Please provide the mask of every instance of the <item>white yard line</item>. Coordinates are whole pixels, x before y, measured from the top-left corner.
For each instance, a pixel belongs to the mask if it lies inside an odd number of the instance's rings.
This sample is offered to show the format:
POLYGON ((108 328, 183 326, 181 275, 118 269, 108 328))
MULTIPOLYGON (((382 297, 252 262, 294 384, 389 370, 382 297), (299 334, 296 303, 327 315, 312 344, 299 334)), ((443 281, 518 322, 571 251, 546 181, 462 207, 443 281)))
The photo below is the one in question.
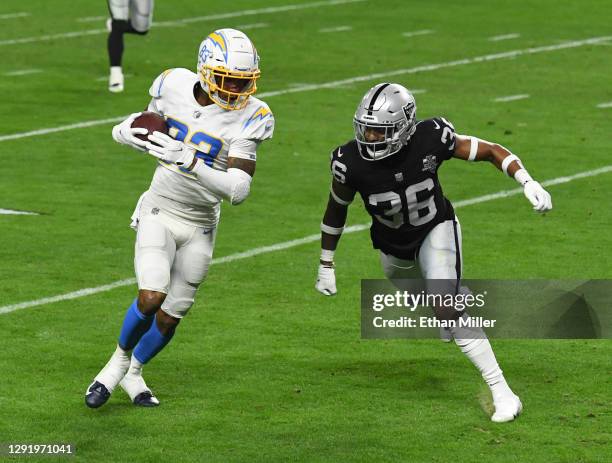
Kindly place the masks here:
POLYGON ((353 29, 352 26, 338 26, 336 27, 325 28, 319 29, 319 31, 317 32, 324 33, 329 33, 340 32, 349 31, 353 29))
POLYGON ((520 34, 516 33, 510 33, 512 34, 499 35, 491 37, 488 38, 489 41, 500 41, 513 39, 521 37, 520 36, 520 34))
POLYGON ((3 73, 3 76, 20 76, 39 73, 44 72, 40 69, 24 69, 26 70, 21 70, 11 71, 3 73))
MULTIPOLYGON (((310 91, 326 88, 333 88, 358 82, 370 81, 399 75, 412 74, 459 66, 510 58, 525 55, 529 55, 579 47, 587 45, 592 45, 612 39, 609 35, 604 37, 595 37, 582 40, 566 42, 560 44, 515 50, 440 63, 395 70, 361 76, 319 84, 308 84, 292 86, 282 90, 258 93, 259 98, 273 97, 286 94, 310 91)), ((114 118, 88 121, 62 126, 0 136, 0 142, 28 137, 105 124, 122 120, 121 116, 114 118)))
POLYGON ((7 45, 12 45, 44 41, 48 41, 57 39, 70 38, 80 37, 89 35, 108 34, 108 31, 105 29, 93 29, 95 30, 82 31, 78 31, 65 33, 61 33, 41 36, 21 38, 16 39, 0 40, 0 46, 7 45))
POLYGON ((518 94, 516 95, 512 95, 495 98, 493 101, 498 102, 507 102, 519 100, 526 99, 530 97, 530 95, 526 94, 518 94))
POLYGON ((109 16, 91 16, 89 17, 84 17, 76 18, 77 23, 78 22, 98 22, 98 21, 102 22, 107 20, 109 16))
POLYGON ((247 24, 235 26, 235 28, 242 31, 243 30, 250 30, 260 28, 264 28, 269 27, 269 23, 253 23, 251 24, 247 24))
POLYGON ((5 19, 10 19, 22 17, 26 17, 31 15, 31 13, 25 12, 17 12, 19 13, 14 13, 4 14, 0 15, 0 20, 5 19))
POLYGON ((434 32, 435 31, 427 29, 425 30, 411 31, 407 32, 403 32, 402 35, 404 37, 412 37, 417 36, 430 34, 434 32))
MULTIPOLYGON (((19 310, 78 298, 111 290, 117 288, 136 284, 136 278, 131 278, 96 287, 88 288, 68 293, 0 307, 0 315, 19 310)), ((291 248, 320 240, 320 234, 316 233, 302 238, 253 249, 219 258, 213 259, 212 264, 221 264, 249 258, 259 255, 291 248)), ((464 200, 457 201, 453 204, 455 209, 507 197, 518 195, 522 193, 522 187, 510 190, 505 190, 490 194, 464 200)), ((570 182, 574 180, 600 175, 605 173, 612 172, 612 164, 600 168, 575 174, 570 176, 560 177, 541 182, 542 186, 550 186, 570 182)), ((346 227, 344 233, 352 233, 364 230, 369 228, 370 224, 360 224, 346 227)))
POLYGON ((39 215, 38 213, 26 211, 22 211, 6 209, 0 209, 0 215, 39 215))
MULTIPOLYGON (((367 1, 368 0, 327 0, 301 4, 282 5, 282 6, 243 10, 239 11, 195 17, 191 17, 177 20, 153 22, 152 27, 166 27, 206 21, 234 18, 257 15, 269 14, 307 9, 348 4, 367 1)), ((91 30, 62 33, 40 36, 13 39, 1 40, 0 45, 12 45, 60 39, 73 38, 91 35, 107 34, 109 32, 104 28, 91 30)))
POLYGON ((611 108, 612 106, 612 102, 604 102, 606 103, 601 103, 596 106, 598 108, 611 108))
POLYGON ((0 142, 9 140, 25 138, 27 137, 44 135, 69 130, 90 127, 110 123, 119 122, 127 118, 127 115, 123 116, 91 121, 85 121, 68 125, 58 127, 38 129, 32 131, 0 136, 0 142))

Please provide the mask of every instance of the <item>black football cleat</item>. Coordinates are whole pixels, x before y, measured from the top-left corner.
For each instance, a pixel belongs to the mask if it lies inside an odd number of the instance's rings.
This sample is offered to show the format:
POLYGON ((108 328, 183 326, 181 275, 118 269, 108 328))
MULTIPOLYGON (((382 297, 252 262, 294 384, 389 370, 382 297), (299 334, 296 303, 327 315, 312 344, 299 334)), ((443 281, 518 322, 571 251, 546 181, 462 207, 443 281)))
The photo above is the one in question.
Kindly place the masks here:
POLYGON ((86 405, 90 408, 98 408, 106 403, 110 397, 111 394, 106 387, 101 383, 95 380, 88 388, 86 393, 85 400, 86 405))
POLYGON ((153 395, 151 391, 144 391, 136 396, 133 401, 134 405, 145 407, 155 407, 159 406, 159 400, 153 395))

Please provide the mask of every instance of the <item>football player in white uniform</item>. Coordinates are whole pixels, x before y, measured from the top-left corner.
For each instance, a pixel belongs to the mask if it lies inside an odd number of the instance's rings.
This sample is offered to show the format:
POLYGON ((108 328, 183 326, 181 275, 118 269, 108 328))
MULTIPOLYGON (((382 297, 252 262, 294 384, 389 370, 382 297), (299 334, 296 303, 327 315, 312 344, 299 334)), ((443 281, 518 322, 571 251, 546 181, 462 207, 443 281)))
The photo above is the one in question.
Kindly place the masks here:
MULTIPOLYGON (((523 186, 525 195, 537 213, 552 210, 551 196, 529 174, 518 157, 503 147, 474 137, 456 134, 453 125, 442 117, 416 121, 416 103, 412 94, 400 84, 381 83, 369 90, 359 104, 354 117, 355 138, 334 150, 331 157, 332 183, 328 204, 322 222, 322 249, 316 287, 318 291, 328 296, 336 293, 334 254, 345 224, 348 207, 358 191, 372 219, 371 237, 374 248, 380 251, 381 262, 385 275, 399 285, 398 279, 426 279, 428 290, 433 286, 435 293, 455 294, 470 291, 460 287, 462 262, 461 249, 461 229, 451 204, 443 194, 437 173, 442 163, 453 158, 469 161, 488 161, 523 186), (445 282, 449 289, 441 288, 441 282, 445 282)), ((481 328, 458 327, 449 329, 457 345, 479 370, 492 392, 495 411, 491 419, 496 422, 512 421, 520 412, 523 404, 508 386, 485 334, 481 328)), ((454 310, 445 313, 441 308, 433 308, 439 318, 456 320, 465 314, 454 310)))
POLYGON ((221 29, 210 34, 199 46, 197 74, 181 68, 167 70, 155 79, 149 91, 152 98, 147 109, 166 117, 170 136, 156 131, 146 143, 134 135, 147 133, 146 129, 131 127, 133 120, 141 113, 135 113, 113 128, 113 138, 118 142, 155 156, 159 161, 149 189, 141 197, 134 212, 132 225, 137 231, 135 250, 135 269, 139 288, 138 295, 126 313, 115 353, 86 390, 86 404, 93 408, 103 405, 117 385, 121 385, 136 405, 154 406, 159 403, 145 383, 141 375, 142 366, 154 357, 171 339, 177 326, 193 304, 196 291, 206 276, 211 261, 222 198, 239 205, 247 198, 255 169, 257 148, 261 142, 273 136, 274 118, 268 106, 262 101, 252 96, 257 89, 256 82, 260 75, 258 54, 250 39, 242 32, 231 29, 221 29))
POLYGON ((107 27, 109 34, 107 42, 107 49, 110 63, 109 90, 114 93, 122 92, 124 89, 124 77, 122 69, 122 60, 124 48, 124 34, 129 34, 146 35, 151 27, 153 14, 154 0, 108 0, 108 6, 111 17, 107 22, 107 27))

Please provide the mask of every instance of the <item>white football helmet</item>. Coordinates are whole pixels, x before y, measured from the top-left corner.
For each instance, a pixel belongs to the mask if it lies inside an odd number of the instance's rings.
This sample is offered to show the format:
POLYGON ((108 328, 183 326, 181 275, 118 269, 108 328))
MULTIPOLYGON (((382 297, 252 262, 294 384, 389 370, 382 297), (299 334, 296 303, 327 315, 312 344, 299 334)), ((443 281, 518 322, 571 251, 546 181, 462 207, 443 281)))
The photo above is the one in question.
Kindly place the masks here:
POLYGON ((215 103, 225 109, 236 110, 244 108, 250 95, 256 92, 256 80, 260 77, 259 62, 259 57, 253 44, 243 32, 233 29, 226 28, 214 31, 205 38, 200 45, 198 56, 197 69, 201 85, 203 89, 215 103), (225 89, 225 79, 235 79, 240 87, 240 91, 232 91, 225 89))
POLYGON ((416 129, 416 102, 411 92, 401 85, 392 83, 381 83, 371 88, 362 99, 357 108, 353 119, 355 135, 360 154, 365 160, 379 160, 396 153, 406 144, 416 129), (368 141, 369 130, 384 134, 384 140, 368 141))

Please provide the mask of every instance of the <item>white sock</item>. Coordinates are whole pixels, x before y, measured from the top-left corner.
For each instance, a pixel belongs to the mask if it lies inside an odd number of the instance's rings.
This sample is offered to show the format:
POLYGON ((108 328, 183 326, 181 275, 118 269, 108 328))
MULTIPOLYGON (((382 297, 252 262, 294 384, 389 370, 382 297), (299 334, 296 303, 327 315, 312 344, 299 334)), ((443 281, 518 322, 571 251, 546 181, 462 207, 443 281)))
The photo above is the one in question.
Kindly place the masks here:
POLYGON ((121 66, 113 66, 111 67, 110 68, 110 78, 113 79, 121 78, 123 75, 121 66))
POLYGON ((143 364, 139 361, 132 355, 130 365, 128 372, 128 374, 136 375, 141 376, 142 374, 142 370, 143 364))
MULTIPOLYGON (((482 329, 483 328, 463 327, 450 328, 456 343, 461 350, 477 368, 490 389, 493 397, 494 402, 513 393, 509 387, 497 362, 490 343, 482 329)), ((468 317, 465 313, 462 317, 468 317)))
POLYGON ((122 348, 118 346, 108 362, 95 378, 95 381, 98 381, 104 385, 111 393, 123 377, 128 369, 130 364, 130 359, 129 352, 122 349, 122 348))

